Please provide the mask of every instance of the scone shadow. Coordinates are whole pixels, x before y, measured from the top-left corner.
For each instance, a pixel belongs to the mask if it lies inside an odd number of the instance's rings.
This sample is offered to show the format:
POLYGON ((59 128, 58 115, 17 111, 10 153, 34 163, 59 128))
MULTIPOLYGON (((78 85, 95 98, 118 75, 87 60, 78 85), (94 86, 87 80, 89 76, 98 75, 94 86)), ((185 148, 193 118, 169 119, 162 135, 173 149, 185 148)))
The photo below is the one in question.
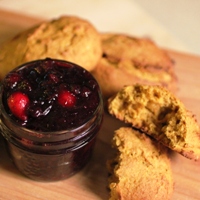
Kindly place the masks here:
POLYGON ((114 131, 118 129, 119 127, 123 125, 124 127, 124 123, 118 120, 111 116, 105 111, 104 115, 104 119, 101 130, 100 130, 96 143, 92 158, 90 162, 88 164, 81 172, 82 176, 80 177, 85 177, 85 179, 83 183, 84 186, 85 184, 86 189, 90 191, 96 195, 102 200, 107 199, 109 198, 109 194, 108 179, 109 173, 107 167, 107 161, 113 158, 115 151, 112 147, 112 146, 111 142, 114 134, 114 131))

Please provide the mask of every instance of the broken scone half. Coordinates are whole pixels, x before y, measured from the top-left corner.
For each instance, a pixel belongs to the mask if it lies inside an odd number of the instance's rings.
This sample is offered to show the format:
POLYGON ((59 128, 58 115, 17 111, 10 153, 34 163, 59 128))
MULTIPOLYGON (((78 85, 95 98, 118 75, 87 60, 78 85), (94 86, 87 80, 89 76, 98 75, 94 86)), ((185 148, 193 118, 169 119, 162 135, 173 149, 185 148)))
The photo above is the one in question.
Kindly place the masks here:
POLYGON ((154 86, 144 85, 134 84, 136 85, 126 86, 114 96, 108 100, 108 110, 110 114, 123 121, 130 124, 134 127, 151 136, 166 146, 174 150, 188 158, 196 160, 200 159, 200 129, 198 124, 193 114, 187 110, 182 102, 170 92, 164 88, 160 86, 154 86))
POLYGON ((167 200, 171 197, 173 190, 173 183, 172 172, 170 162, 167 155, 167 148, 161 144, 151 139, 145 134, 133 129, 130 127, 122 127, 115 131, 113 139, 113 147, 117 149, 117 153, 116 157, 108 162, 108 167, 110 174, 109 182, 110 194, 110 200, 153 200, 167 200))

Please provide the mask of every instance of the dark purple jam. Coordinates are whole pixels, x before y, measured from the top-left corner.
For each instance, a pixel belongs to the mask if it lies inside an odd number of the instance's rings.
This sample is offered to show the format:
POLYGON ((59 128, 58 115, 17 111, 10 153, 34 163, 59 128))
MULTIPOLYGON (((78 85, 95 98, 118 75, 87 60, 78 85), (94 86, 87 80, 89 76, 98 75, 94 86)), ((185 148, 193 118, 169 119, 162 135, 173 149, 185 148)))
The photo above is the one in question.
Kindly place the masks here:
POLYGON ((10 116, 14 120, 19 124, 29 129, 40 131, 58 131, 76 127, 85 123, 90 115, 94 113, 99 103, 98 85, 91 74, 81 67, 73 64, 64 62, 57 60, 46 59, 26 64, 23 68, 15 70, 8 74, 3 84, 3 104, 6 111, 10 116))
POLYGON ((85 166, 88 162, 92 154, 98 132, 102 123, 103 115, 103 104, 99 85, 90 73, 81 67, 75 64, 64 61, 47 59, 27 63, 11 71, 2 82, 0 100, 1 121, 0 128, 6 144, 10 157, 15 165, 23 174, 32 179, 39 181, 54 181, 66 178, 74 174, 85 166))

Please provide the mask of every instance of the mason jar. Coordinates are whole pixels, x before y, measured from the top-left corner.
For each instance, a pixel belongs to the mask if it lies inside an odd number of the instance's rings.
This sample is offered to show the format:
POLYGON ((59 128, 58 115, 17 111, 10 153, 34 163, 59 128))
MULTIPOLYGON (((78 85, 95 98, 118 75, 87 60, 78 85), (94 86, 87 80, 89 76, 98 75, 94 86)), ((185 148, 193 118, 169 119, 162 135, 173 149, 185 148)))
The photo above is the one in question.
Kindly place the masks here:
POLYGON ((103 102, 101 92, 98 83, 88 71, 81 67, 73 63, 61 60, 47 59, 33 61, 22 65, 9 72, 2 82, 0 97, 1 122, 0 126, 2 135, 3 135, 9 155, 15 166, 26 176, 34 180, 41 181, 56 181, 68 178, 83 168, 88 162, 91 157, 94 148, 97 135, 102 123, 103 117, 103 102))

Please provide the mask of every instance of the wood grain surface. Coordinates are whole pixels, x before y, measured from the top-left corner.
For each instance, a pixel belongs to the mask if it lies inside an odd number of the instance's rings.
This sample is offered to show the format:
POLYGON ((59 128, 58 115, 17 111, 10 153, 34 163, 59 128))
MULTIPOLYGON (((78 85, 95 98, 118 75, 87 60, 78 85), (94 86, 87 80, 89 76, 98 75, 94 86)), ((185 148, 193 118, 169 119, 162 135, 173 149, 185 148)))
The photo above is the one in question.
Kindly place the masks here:
MULTIPOLYGON (((36 182, 29 179, 20 174, 10 161, 6 152, 2 137, 0 137, 0 200, 65 200, 105 200, 109 198, 109 192, 107 188, 107 179, 106 160, 112 157, 113 153, 110 143, 113 133, 113 131, 122 126, 122 123, 106 114, 105 115, 104 122, 101 130, 99 134, 94 153, 92 158, 88 165, 80 172, 67 180, 49 183, 36 182)), ((197 118, 200 123, 200 57, 177 52, 169 50, 169 53, 176 63, 176 73, 178 77, 178 85, 179 89, 177 95, 185 104, 187 108, 193 112, 197 117, 197 118)), ((175 153, 171 155, 171 159, 175 184, 172 200, 187 200, 200 199, 200 162, 195 162, 185 158, 182 156, 175 153)), ((38 23, 43 20, 16 13, 0 10, 0 43, 15 35, 17 33, 38 23)))

